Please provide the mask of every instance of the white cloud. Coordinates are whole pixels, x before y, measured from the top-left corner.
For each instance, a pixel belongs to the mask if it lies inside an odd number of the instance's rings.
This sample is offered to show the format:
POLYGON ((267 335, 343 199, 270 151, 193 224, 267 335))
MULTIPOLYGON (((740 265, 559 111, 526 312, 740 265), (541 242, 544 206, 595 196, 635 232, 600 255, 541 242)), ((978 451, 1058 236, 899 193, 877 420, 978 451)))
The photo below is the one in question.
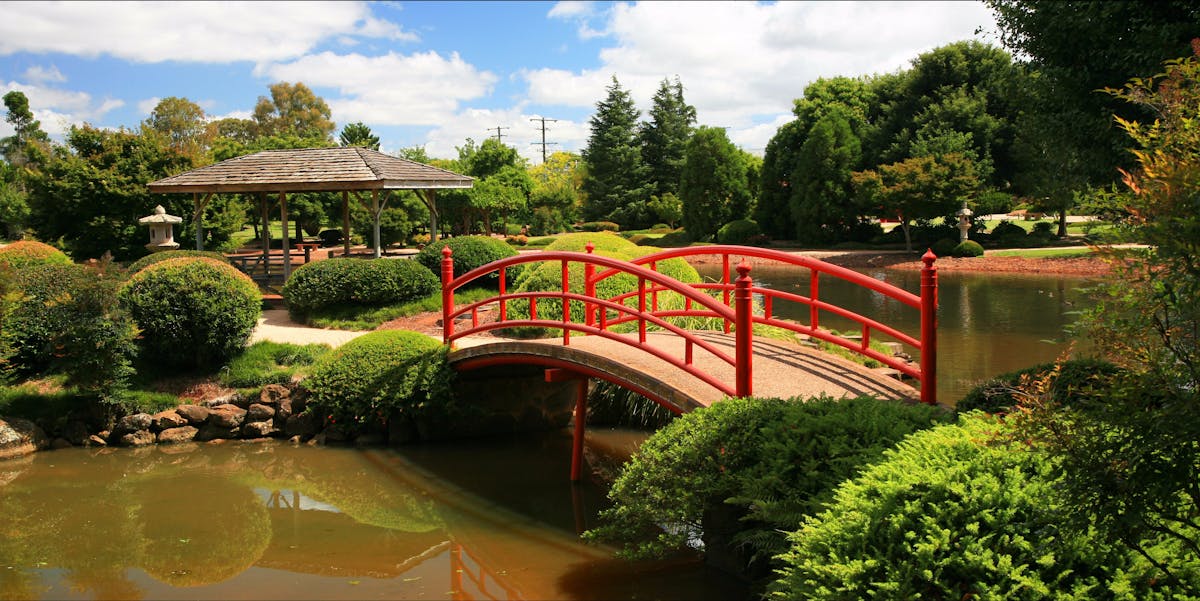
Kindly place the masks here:
POLYGON ((149 116, 150 114, 162 99, 156 96, 155 97, 151 97, 138 102, 136 106, 139 114, 149 116))
POLYGON ((591 16, 595 13, 594 2, 586 1, 582 1, 564 0, 556 3, 546 15, 551 18, 573 19, 591 16))
POLYGON ((529 85, 529 103, 539 106, 595 107, 614 73, 644 112, 661 80, 678 75, 685 87, 685 98, 697 108, 699 123, 730 128, 731 137, 748 149, 766 146, 762 136, 769 124, 786 122, 794 99, 801 96, 806 85, 819 77, 862 75, 900 70, 919 54, 946 43, 974 37, 975 28, 994 29, 994 18, 980 2, 782 2, 771 4, 732 2, 642 2, 611 5, 604 30, 613 37, 613 44, 600 52, 601 67, 575 72, 555 69, 530 69, 519 72, 529 85))
MULTIPOLYGON (((494 137, 496 126, 504 127, 502 141, 513 147, 533 164, 541 163, 541 124, 530 121, 542 115, 527 113, 518 108, 504 110, 466 109, 427 134, 423 145, 431 157, 452 158, 457 157, 456 147, 463 145, 468 137, 480 143, 489 137, 494 137)), ((547 154, 561 150, 577 152, 585 145, 591 130, 586 122, 560 120, 546 123, 547 130, 546 141, 554 144, 548 145, 547 154)))
POLYGON ((59 83, 67 81, 65 77, 56 66, 51 65, 50 67, 32 66, 25 71, 24 76, 26 80, 38 83, 59 83))
POLYGON ((266 66, 258 71, 276 81, 303 81, 311 87, 333 88, 342 93, 340 97, 324 97, 332 110, 334 120, 340 124, 358 121, 379 125, 440 125, 452 118, 462 102, 485 97, 498 79, 492 72, 478 70, 455 53, 446 58, 432 51, 407 55, 391 53, 379 56, 366 56, 359 54, 337 54, 329 52, 306 56, 292 62, 266 66))
POLYGON ((59 137, 73 124, 98 121, 111 111, 125 105, 124 101, 117 99, 105 99, 97 103, 89 93, 11 81, 0 86, 0 96, 16 89, 26 95, 35 118, 41 122, 42 129, 52 136, 59 137))
POLYGON ((107 55, 136 62, 186 61, 190 62, 279 61, 302 55, 324 40, 345 35, 413 41, 418 37, 387 21, 373 17, 369 4, 355 2, 7 2, 0 25, 0 54, 57 52, 88 57, 107 55))

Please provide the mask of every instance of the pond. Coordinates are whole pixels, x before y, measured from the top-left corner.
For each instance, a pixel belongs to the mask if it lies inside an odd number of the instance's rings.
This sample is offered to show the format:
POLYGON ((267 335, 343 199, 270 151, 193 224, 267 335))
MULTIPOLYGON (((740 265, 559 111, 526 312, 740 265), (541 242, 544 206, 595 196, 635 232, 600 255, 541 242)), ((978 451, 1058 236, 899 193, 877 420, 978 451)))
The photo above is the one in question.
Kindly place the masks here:
MULTIPOLYGON (((1086 278, 1032 274, 939 272, 938 399, 951 405, 978 383, 993 376, 1054 360, 1070 347, 1064 331, 1090 303, 1084 290, 1097 282, 1086 278)), ((915 336, 919 335, 919 315, 917 311, 879 294, 830 276, 823 276, 820 283, 820 299, 850 309, 915 336)), ((808 295, 808 269, 795 267, 756 265, 751 273, 756 285, 808 295)), ((919 271, 880 269, 857 271, 919 294, 919 271)), ((808 307, 793 303, 777 303, 773 309, 777 315, 806 324, 808 320, 808 307)), ((859 326, 823 312, 820 318, 822 327, 858 332, 859 326)), ((720 280, 720 267, 704 265, 698 269, 702 276, 720 280)))
POLYGON ((137 449, 62 449, 0 463, 0 598, 89 599, 367 599, 371 598, 436 599, 722 599, 746 597, 748 591, 733 579, 707 569, 690 556, 661 562, 628 562, 612 558, 612 549, 581 544, 576 532, 591 526, 605 502, 603 489, 593 484, 572 485, 568 480, 571 436, 566 431, 514 440, 489 440, 415 446, 396 450, 300 447, 275 442, 165 446, 137 449))

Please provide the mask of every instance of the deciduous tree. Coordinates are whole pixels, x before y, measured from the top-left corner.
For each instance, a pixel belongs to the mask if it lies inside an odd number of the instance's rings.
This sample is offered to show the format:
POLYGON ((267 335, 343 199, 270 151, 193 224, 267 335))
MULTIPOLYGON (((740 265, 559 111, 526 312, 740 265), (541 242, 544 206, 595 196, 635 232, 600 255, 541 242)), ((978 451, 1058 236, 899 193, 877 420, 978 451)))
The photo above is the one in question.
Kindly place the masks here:
POLYGON ((331 110, 323 99, 316 95, 302 82, 295 83, 279 82, 269 86, 270 98, 264 96, 259 98, 254 110, 253 115, 259 137, 293 135, 305 138, 318 138, 329 141, 335 129, 335 125, 331 118, 331 110))
POLYGON ((682 222, 688 233, 696 240, 706 240, 712 237, 721 226, 730 221, 747 217, 750 201, 746 170, 740 150, 733 145, 722 128, 700 126, 693 135, 687 146, 686 159, 681 176, 680 197, 682 204, 682 222))

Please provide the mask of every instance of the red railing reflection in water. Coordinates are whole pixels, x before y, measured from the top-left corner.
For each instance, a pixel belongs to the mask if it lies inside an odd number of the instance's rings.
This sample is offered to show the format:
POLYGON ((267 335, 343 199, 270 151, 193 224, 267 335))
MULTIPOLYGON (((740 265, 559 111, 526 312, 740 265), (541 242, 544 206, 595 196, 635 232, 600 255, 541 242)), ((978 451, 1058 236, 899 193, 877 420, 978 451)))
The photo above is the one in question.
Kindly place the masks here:
POLYGON ((936 337, 937 275, 932 251, 922 256, 921 291, 917 295, 863 274, 812 258, 762 248, 739 246, 707 246, 672 249, 627 261, 595 255, 590 243, 586 253, 553 251, 507 258, 481 267, 455 278, 451 250, 444 247, 442 264, 444 341, 448 344, 461 337, 494 329, 530 326, 562 329, 563 345, 570 345, 571 331, 612 339, 648 352, 732 396, 753 395, 753 323, 767 324, 836 344, 898 370, 920 382, 922 402, 936 403, 936 337), (919 338, 860 314, 820 300, 820 280, 823 275, 858 284, 921 312, 919 338), (808 296, 752 285, 750 259, 761 259, 809 269, 808 296), (507 270, 520 265, 554 261, 561 262, 562 290, 508 293, 506 280, 507 270), (722 268, 722 281, 688 284, 657 272, 658 263, 670 259, 704 255, 720 257, 722 268), (672 317, 721 318, 725 333, 734 332, 736 340, 734 357, 695 334, 668 321, 672 317), (453 291, 494 272, 499 275, 498 295, 456 308, 453 291), (733 367, 736 375, 732 385, 694 367, 693 349, 697 346, 733 367), (917 366, 869 347, 873 333, 880 333, 915 349, 920 358, 917 366), (647 343, 646 333, 651 324, 685 339, 684 357, 675 357, 647 343), (819 327, 822 311, 859 323, 862 335, 854 340, 819 327), (622 273, 637 277, 636 289, 606 299, 597 296, 597 284, 622 273), (797 302, 809 307, 809 324, 778 319, 774 313, 775 301, 797 302), (538 318, 537 300, 561 301, 562 317, 556 320, 538 318), (569 264, 580 263, 584 269, 583 294, 570 291, 569 264), (508 303, 521 298, 529 303, 528 318, 508 319, 508 303), (683 298, 684 308, 664 309, 659 308, 659 293, 677 293, 683 298), (480 308, 498 304, 499 320, 482 324, 478 321, 480 308), (611 332, 610 327, 636 321, 637 338, 611 332), (571 321, 571 307, 574 302, 583 303, 584 322, 571 321), (456 331, 455 318, 471 315, 471 328, 456 331), (754 297, 761 298, 761 309, 755 310, 754 297), (739 277, 732 278, 731 266, 739 277))

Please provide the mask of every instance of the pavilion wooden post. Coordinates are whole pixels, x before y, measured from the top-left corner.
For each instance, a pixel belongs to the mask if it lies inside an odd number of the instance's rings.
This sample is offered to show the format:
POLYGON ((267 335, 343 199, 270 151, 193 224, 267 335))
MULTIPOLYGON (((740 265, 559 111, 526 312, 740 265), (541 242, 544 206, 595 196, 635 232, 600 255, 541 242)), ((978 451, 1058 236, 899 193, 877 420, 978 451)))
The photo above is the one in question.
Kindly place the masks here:
POLYGON ((435 202, 436 196, 436 190, 432 189, 426 189, 421 191, 420 196, 428 208, 430 215, 430 229, 431 243, 439 240, 438 229, 438 214, 435 202))
POLYGON ((262 260, 265 278, 269 281, 270 273, 269 253, 270 249, 269 212, 269 205, 267 196, 265 192, 258 193, 260 205, 262 229, 261 230, 261 238, 262 260))
POLYGON ((279 196, 281 216, 282 234, 282 238, 281 247, 283 255, 283 279, 285 283, 290 276, 291 268, 288 227, 289 223, 287 209, 287 203, 286 192, 280 191, 279 196))
POLYGON ((194 208, 193 219, 193 223, 196 230, 195 236, 196 244, 196 251, 203 251, 203 232, 202 221, 204 209, 209 201, 213 193, 205 193, 202 199, 198 193, 193 193, 193 202, 194 208))
POLYGON ((342 256, 349 256, 351 243, 350 240, 350 221, 348 191, 342 190, 343 218, 343 225, 342 230, 344 251, 342 256))
POLYGON ((379 200, 379 190, 372 190, 371 210, 373 219, 373 230, 374 236, 373 243, 373 256, 377 259, 381 257, 380 221, 381 213, 381 206, 379 200))

